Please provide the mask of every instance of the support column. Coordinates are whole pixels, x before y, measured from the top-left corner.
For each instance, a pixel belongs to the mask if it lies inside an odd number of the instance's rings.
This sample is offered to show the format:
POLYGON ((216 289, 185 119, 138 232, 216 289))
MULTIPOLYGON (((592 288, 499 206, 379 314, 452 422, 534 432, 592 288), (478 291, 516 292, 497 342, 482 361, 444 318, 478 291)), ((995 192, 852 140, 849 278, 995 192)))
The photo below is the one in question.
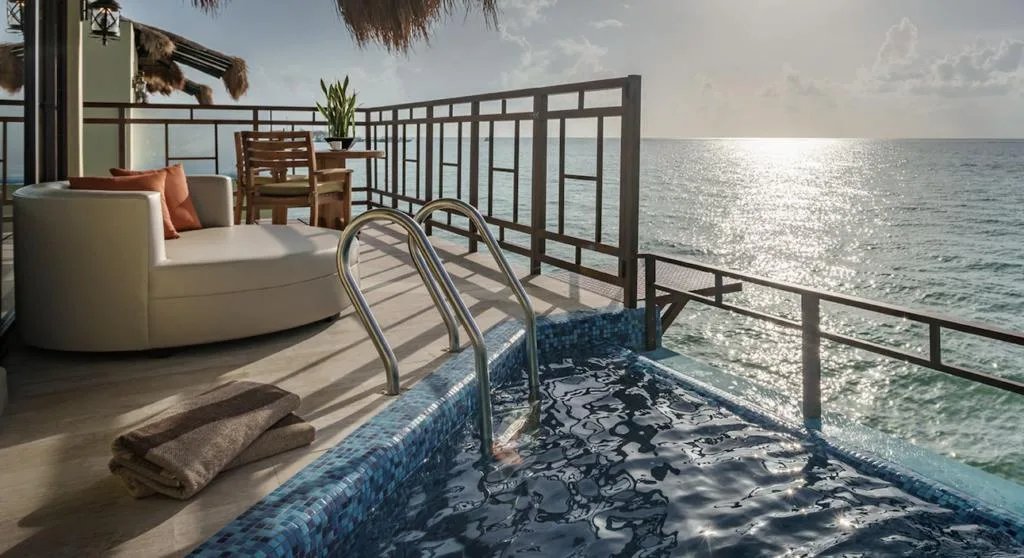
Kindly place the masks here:
POLYGON ((82 49, 83 29, 79 2, 75 0, 67 0, 66 5, 67 12, 66 19, 66 71, 63 121, 66 126, 65 140, 66 160, 66 176, 79 176, 83 175, 82 142, 83 124, 82 119, 84 115, 82 80, 82 49))
POLYGON ((40 173, 39 110, 39 47, 38 26, 41 14, 40 3, 44 0, 25 0, 23 8, 24 65, 24 87, 23 91, 24 107, 24 184, 33 184, 39 182, 40 173))

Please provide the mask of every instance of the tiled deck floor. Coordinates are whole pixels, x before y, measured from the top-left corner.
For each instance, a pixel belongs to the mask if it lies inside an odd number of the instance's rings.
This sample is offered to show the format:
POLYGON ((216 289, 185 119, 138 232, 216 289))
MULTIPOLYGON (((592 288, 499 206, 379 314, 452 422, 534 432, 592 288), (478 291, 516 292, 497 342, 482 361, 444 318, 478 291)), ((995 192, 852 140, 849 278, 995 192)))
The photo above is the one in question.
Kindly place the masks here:
MULTIPOLYGON (((184 349, 165 359, 136 355, 64 355, 15 346, 5 361, 9 376, 11 402, 0 420, 0 554, 7 556, 176 556, 186 553, 337 442, 393 399, 380 395, 384 380, 382 365, 358 319, 349 310, 339 320, 248 340, 184 349), (133 500, 107 469, 110 442, 117 434, 156 415, 174 403, 232 378, 274 383, 303 397, 299 414, 317 426, 317 441, 311 446, 225 473, 189 502, 160 498, 133 500)), ((391 228, 369 227, 362 232, 361 273, 363 289, 401 363, 404 386, 414 383, 445 360, 446 332, 405 252, 404 237, 391 228)), ((462 246, 438 242, 438 250, 483 331, 508 316, 519 317, 519 310, 486 251, 468 256, 462 246)), ((611 300, 548 277, 522 278, 540 314, 607 305, 611 300)))

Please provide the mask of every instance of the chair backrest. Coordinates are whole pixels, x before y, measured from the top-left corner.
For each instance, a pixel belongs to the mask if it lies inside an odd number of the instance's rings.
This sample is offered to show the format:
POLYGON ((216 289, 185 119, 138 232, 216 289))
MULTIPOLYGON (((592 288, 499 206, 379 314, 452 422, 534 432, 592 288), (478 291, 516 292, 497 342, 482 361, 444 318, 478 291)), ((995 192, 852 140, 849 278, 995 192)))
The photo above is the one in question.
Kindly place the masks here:
POLYGON ((265 132, 244 131, 236 133, 236 149, 240 151, 238 159, 238 171, 246 176, 247 185, 255 184, 255 175, 262 170, 269 170, 274 176, 283 176, 291 169, 308 168, 311 178, 316 171, 316 161, 312 133, 308 131, 269 131, 265 132))

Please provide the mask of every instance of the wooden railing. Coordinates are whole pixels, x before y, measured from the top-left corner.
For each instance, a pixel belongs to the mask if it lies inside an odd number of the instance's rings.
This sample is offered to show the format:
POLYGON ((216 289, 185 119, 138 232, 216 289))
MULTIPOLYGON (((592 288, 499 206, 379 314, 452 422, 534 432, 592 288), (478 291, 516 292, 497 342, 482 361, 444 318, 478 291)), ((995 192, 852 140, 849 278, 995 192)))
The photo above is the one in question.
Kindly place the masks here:
POLYGON ((949 330, 1024 347, 1024 333, 971 322, 951 317, 769 279, 696 262, 657 254, 642 254, 645 274, 646 347, 652 350, 658 346, 659 310, 654 301, 665 297, 665 293, 679 303, 694 301, 787 328, 801 330, 802 340, 803 417, 808 426, 820 428, 821 412, 821 339, 827 340, 889 358, 902 361, 1024 396, 1024 382, 948 364, 943 359, 943 330, 949 330), (927 358, 892 347, 821 329, 821 302, 833 303, 841 308, 856 309, 899 318, 927 326, 929 333, 929 349, 927 358), (725 302, 723 286, 727 278, 800 296, 801 320, 797 321, 725 302), (716 284, 715 295, 710 297, 677 290, 658 282, 658 264, 687 268, 713 275, 716 284))

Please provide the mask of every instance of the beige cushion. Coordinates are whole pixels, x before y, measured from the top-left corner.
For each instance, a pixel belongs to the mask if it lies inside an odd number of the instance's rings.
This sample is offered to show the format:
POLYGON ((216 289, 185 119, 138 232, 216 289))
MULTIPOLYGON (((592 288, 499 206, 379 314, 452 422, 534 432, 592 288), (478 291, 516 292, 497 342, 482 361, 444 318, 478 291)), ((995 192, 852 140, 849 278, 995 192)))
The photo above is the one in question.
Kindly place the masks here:
MULTIPOLYGON (((261 196, 302 196, 308 194, 309 190, 308 182, 303 183, 292 181, 285 182, 271 183, 259 185, 258 189, 261 196)), ((330 193, 343 191, 345 186, 345 181, 323 181, 318 184, 317 189, 318 193, 330 193)))
POLYGON ((297 224, 289 225, 271 225, 267 224, 212 228, 182 233, 180 238, 166 243, 166 259, 153 267, 150 273, 150 299, 158 299, 201 296, 272 288, 337 275, 336 252, 341 231, 297 224))
MULTIPOLYGON (((287 175, 285 179, 286 182, 301 182, 308 183, 308 175, 303 175, 296 174, 292 175, 287 175)), ((255 179, 255 183, 261 186, 265 184, 271 184, 276 181, 274 177, 270 176, 257 176, 255 179)))

